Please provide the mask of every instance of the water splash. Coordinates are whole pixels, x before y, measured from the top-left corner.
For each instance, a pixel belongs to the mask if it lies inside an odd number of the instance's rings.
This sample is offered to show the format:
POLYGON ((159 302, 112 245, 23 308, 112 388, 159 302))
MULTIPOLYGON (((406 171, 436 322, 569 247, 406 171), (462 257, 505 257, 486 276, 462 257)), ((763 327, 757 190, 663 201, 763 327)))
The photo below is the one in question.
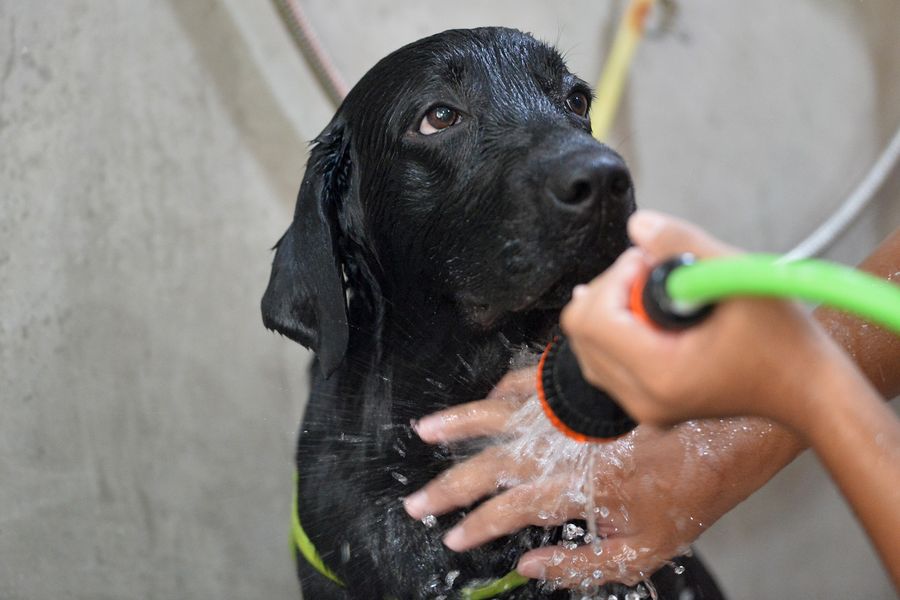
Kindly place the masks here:
MULTIPOLYGON (((629 434, 608 443, 592 444, 575 441, 560 433, 546 418, 536 396, 526 401, 510 419, 505 447, 512 459, 528 466, 533 471, 529 478, 533 483, 554 482, 562 485, 558 503, 547 507, 538 513, 538 517, 549 522, 561 522, 573 506, 583 507, 578 514, 584 524, 569 522, 564 524, 559 545, 561 549, 574 550, 582 546, 592 546, 594 555, 601 556, 604 550, 602 542, 614 528, 610 519, 612 512, 607 505, 597 505, 598 491, 601 485, 605 496, 627 500, 628 494, 618 483, 634 471, 634 435, 629 434)), ((580 569, 570 568, 565 574, 568 580, 583 579, 570 595, 573 600, 584 599, 610 600, 617 596, 603 591, 604 572, 600 569, 586 572, 587 558, 580 569)), ((650 584, 641 582, 624 596, 623 600, 653 598, 655 591, 650 584)), ((624 573, 628 563, 636 559, 637 551, 626 546, 621 555, 615 557, 620 573, 624 573)), ((551 554, 550 565, 557 566, 565 560, 563 552, 551 554)), ((545 591, 557 589, 562 585, 562 579, 545 581, 545 591)), ((628 522, 628 513, 624 505, 619 505, 616 517, 623 522, 628 522)), ((498 483, 504 486, 522 482, 507 480, 498 483)))

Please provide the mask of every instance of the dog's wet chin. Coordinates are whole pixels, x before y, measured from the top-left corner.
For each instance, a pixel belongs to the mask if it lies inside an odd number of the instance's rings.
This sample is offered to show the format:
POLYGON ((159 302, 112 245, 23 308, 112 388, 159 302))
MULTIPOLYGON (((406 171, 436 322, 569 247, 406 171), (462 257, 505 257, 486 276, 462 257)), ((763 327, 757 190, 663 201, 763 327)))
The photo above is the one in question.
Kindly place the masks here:
POLYGON ((489 303, 463 300, 459 304, 465 320, 475 328, 486 331, 492 329, 499 323, 504 320, 510 311, 497 303, 489 303))
POLYGON ((520 316, 535 313, 540 313, 545 315, 558 314, 570 299, 572 290, 577 282, 560 280, 551 283, 541 295, 524 294, 517 298, 489 301, 467 294, 461 294, 459 298, 459 305, 465 319, 476 328, 485 331, 494 329, 520 316))
POLYGON ((570 271, 538 287, 541 291, 537 293, 524 293, 517 296, 505 295, 501 298, 487 299, 488 294, 482 295, 466 292, 457 295, 457 301, 466 320, 476 328, 485 331, 493 329, 523 315, 539 313, 543 316, 559 313, 571 299, 572 291, 576 285, 588 282, 605 270, 614 260, 614 256, 590 265, 581 264, 577 270, 570 271))

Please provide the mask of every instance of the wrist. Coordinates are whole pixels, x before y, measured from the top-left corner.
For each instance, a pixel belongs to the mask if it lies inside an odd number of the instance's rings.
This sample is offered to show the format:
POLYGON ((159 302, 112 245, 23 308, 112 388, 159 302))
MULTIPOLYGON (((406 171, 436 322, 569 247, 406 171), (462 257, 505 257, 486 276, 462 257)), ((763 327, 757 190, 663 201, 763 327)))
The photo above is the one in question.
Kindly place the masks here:
POLYGON ((740 417, 686 423, 678 427, 684 441, 688 445, 697 444, 697 450, 702 450, 712 443, 719 448, 715 454, 699 452, 707 476, 711 478, 706 489, 715 495, 706 501, 713 512, 718 513, 712 518, 706 515, 710 523, 745 499, 762 486, 806 448, 803 440, 791 430, 781 424, 759 417, 740 417))
POLYGON ((833 356, 819 365, 821 366, 810 374, 807 387, 804 391, 802 401, 796 403, 800 409, 792 412, 790 420, 784 422, 807 444, 814 447, 834 437, 848 421, 853 420, 861 401, 867 396, 878 397, 876 392, 848 358, 836 350, 833 356))

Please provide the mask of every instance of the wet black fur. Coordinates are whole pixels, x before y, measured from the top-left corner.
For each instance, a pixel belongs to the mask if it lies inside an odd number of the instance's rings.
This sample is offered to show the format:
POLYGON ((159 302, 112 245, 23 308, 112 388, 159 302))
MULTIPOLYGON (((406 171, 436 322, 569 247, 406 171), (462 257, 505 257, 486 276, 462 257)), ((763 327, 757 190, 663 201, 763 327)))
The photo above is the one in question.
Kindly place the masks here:
MULTIPOLYGON (((559 200, 560 176, 611 165, 627 174, 619 156, 591 138, 589 122, 566 108, 566 98, 573 91, 590 89, 569 72, 557 51, 521 32, 499 28, 447 31, 401 48, 376 64, 351 91, 331 122, 315 141, 300 191, 293 222, 278 244, 269 285, 262 302, 264 323, 317 352, 311 371, 312 388, 297 447, 299 515, 304 528, 329 567, 348 585, 342 589, 317 573, 301 558, 297 564, 307 600, 453 597, 476 578, 495 578, 510 571, 524 550, 540 543, 543 533, 536 528, 459 555, 442 546, 440 536, 461 514, 443 516, 432 529, 406 516, 400 500, 451 465, 447 450, 422 444, 409 428, 410 420, 457 403, 483 398, 509 368, 514 353, 543 346, 573 286, 602 271, 628 244, 623 224, 635 205, 629 183, 619 194, 598 192, 588 207, 559 200), (430 137, 417 132, 424 114, 435 105, 448 105, 462 113, 461 123, 430 137), (444 576, 459 570, 451 590, 444 576)), ((696 599, 719 597, 699 561, 686 559, 691 564, 683 577, 666 568, 655 577, 662 598, 676 598, 683 586, 693 586, 696 599)), ((511 598, 543 597, 534 583, 507 596, 511 598)))

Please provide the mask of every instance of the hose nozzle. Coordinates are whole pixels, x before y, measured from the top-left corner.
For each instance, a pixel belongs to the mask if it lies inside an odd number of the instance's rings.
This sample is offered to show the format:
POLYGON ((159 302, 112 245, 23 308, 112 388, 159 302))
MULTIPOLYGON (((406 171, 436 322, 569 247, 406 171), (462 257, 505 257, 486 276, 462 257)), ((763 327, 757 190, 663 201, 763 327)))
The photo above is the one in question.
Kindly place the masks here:
MULTIPOLYGON (((568 341, 564 336, 557 336, 546 348, 538 366, 537 383, 538 397, 544 412, 554 426, 569 438, 582 442, 608 442, 626 434, 636 427, 636 423, 607 392, 592 385, 584 377, 568 341)), ((695 258, 690 254, 681 254, 658 265, 643 279, 636 280, 631 289, 630 310, 645 321, 657 327, 670 330, 682 330, 702 321, 711 313, 714 304, 681 303, 671 298, 666 289, 667 279, 677 268, 695 263, 695 258)))

